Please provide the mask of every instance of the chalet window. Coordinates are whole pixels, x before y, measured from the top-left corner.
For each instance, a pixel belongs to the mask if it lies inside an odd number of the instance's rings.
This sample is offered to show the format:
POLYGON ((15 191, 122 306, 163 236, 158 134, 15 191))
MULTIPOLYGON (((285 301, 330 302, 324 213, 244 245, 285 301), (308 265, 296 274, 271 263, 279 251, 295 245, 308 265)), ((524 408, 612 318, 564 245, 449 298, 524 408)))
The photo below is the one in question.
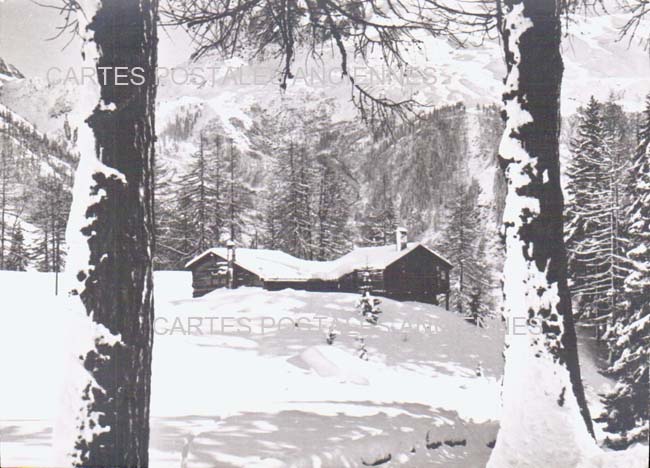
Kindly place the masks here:
POLYGON ((211 276, 222 276, 227 275, 228 271, 228 263, 226 262, 217 262, 216 266, 215 267, 210 269, 210 272, 211 276))

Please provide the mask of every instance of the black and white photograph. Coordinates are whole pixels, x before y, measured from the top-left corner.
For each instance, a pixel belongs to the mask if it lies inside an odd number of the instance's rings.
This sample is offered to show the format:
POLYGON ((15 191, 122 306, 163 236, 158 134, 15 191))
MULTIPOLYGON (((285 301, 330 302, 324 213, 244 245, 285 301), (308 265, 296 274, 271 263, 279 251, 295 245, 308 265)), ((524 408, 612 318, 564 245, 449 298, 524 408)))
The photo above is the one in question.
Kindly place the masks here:
POLYGON ((646 468, 649 464, 650 372, 650 0, 0 0, 0 468, 646 468))

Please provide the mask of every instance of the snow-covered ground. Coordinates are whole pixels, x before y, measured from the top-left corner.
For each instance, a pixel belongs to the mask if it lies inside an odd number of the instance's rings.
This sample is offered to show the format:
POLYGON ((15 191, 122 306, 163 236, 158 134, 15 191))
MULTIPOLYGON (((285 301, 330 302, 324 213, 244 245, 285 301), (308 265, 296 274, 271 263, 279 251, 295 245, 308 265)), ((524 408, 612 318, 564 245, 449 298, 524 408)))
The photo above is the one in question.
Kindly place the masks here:
MULTIPOLYGON (((390 453, 393 459, 412 467, 415 460, 439 461, 440 466, 476 466, 484 464, 497 431, 499 379, 501 371, 502 332, 496 321, 490 329, 477 329, 453 314, 433 306, 383 300, 381 322, 375 327, 360 319, 355 310, 357 295, 292 291, 270 292, 252 288, 216 292, 199 299, 191 299, 190 278, 187 273, 156 273, 156 329, 153 370, 151 466, 180 466, 184 456, 188 467, 274 467, 290 461, 297 466, 359 466, 390 453), (334 320, 340 334, 331 347, 326 344, 325 335, 334 320), (359 359, 359 335, 364 336, 369 360, 359 359), (431 446, 441 443, 440 448, 425 448, 428 433, 431 446), (484 376, 475 376, 480 362, 484 376), (453 447, 443 443, 466 442, 453 447)), ((61 299, 54 298, 54 278, 51 274, 1 272, 0 285, 4 308, 0 316, 1 370, 2 460, 5 465, 48 465, 53 420, 56 415, 61 350, 68 332, 61 299)))
MULTIPOLYGON (((269 292, 254 288, 216 291, 202 298, 192 299, 189 273, 165 272, 156 274, 156 329, 153 365, 151 467, 355 467, 391 460, 381 466, 482 467, 487 461, 498 427, 503 326, 492 320, 486 330, 474 327, 452 313, 431 305, 382 299, 382 314, 377 327, 362 321, 354 309, 358 295, 291 291, 269 292), (339 334, 330 347, 324 339, 333 322, 339 334), (359 359, 359 336, 364 337, 368 360, 359 359)), ((53 274, 0 272, 0 296, 4 302, 0 317, 0 450, 3 466, 46 466, 51 463, 52 426, 57 414, 63 347, 71 332, 60 296, 55 298, 53 274)))

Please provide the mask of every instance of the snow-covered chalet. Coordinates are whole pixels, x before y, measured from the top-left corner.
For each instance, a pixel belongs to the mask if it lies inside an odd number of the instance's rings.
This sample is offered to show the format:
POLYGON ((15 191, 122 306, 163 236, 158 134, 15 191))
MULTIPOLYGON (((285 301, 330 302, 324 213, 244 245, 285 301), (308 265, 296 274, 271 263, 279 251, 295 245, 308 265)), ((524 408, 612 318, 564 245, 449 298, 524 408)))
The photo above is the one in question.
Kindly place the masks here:
POLYGON ((248 286, 261 287, 270 290, 292 289, 314 291, 358 292, 362 284, 370 284, 374 293, 400 299, 408 299, 436 303, 439 296, 444 295, 448 304, 449 284, 449 274, 452 264, 437 252, 420 243, 407 243, 405 230, 398 230, 395 245, 356 248, 340 258, 332 261, 311 261, 298 258, 278 250, 221 247, 208 249, 187 263, 185 267, 192 272, 194 297, 198 297, 219 288, 248 286), (231 280, 228 270, 230 254, 234 256, 232 267, 234 273, 231 280))

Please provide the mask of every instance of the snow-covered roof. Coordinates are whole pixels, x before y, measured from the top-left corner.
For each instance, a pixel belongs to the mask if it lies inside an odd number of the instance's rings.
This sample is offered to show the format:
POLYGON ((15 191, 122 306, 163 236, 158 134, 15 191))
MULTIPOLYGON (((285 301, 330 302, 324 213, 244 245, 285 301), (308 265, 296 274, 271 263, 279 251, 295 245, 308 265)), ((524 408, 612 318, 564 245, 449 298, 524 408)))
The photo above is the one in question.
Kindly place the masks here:
MULTIPOLYGON (((406 248, 398 251, 395 245, 357 248, 337 260, 329 261, 312 261, 300 259, 278 250, 240 248, 235 249, 236 264, 265 280, 298 280, 302 281, 311 279, 330 280, 335 280, 355 270, 364 269, 384 269, 396 261, 419 247, 424 248, 452 267, 450 262, 438 253, 419 243, 409 243, 406 248)), ((227 248, 213 248, 207 250, 190 261, 184 267, 188 269, 206 257, 212 255, 216 255, 222 258, 227 259, 227 248)))
POLYGON ((394 245, 356 248, 342 257, 330 263, 335 263, 334 267, 330 272, 333 278, 338 278, 354 270, 363 268, 383 270, 393 263, 419 247, 426 249, 451 267, 452 263, 439 254, 420 243, 409 243, 406 248, 398 251, 394 245))
MULTIPOLYGON (((235 250, 236 263, 243 268, 265 279, 278 278, 291 278, 302 279, 304 276, 305 264, 314 263, 319 263, 299 259, 283 252, 278 250, 239 248, 235 250)), ((216 255, 224 259, 227 258, 227 248, 211 248, 193 259, 184 266, 189 268, 207 256, 211 255, 216 255)))

